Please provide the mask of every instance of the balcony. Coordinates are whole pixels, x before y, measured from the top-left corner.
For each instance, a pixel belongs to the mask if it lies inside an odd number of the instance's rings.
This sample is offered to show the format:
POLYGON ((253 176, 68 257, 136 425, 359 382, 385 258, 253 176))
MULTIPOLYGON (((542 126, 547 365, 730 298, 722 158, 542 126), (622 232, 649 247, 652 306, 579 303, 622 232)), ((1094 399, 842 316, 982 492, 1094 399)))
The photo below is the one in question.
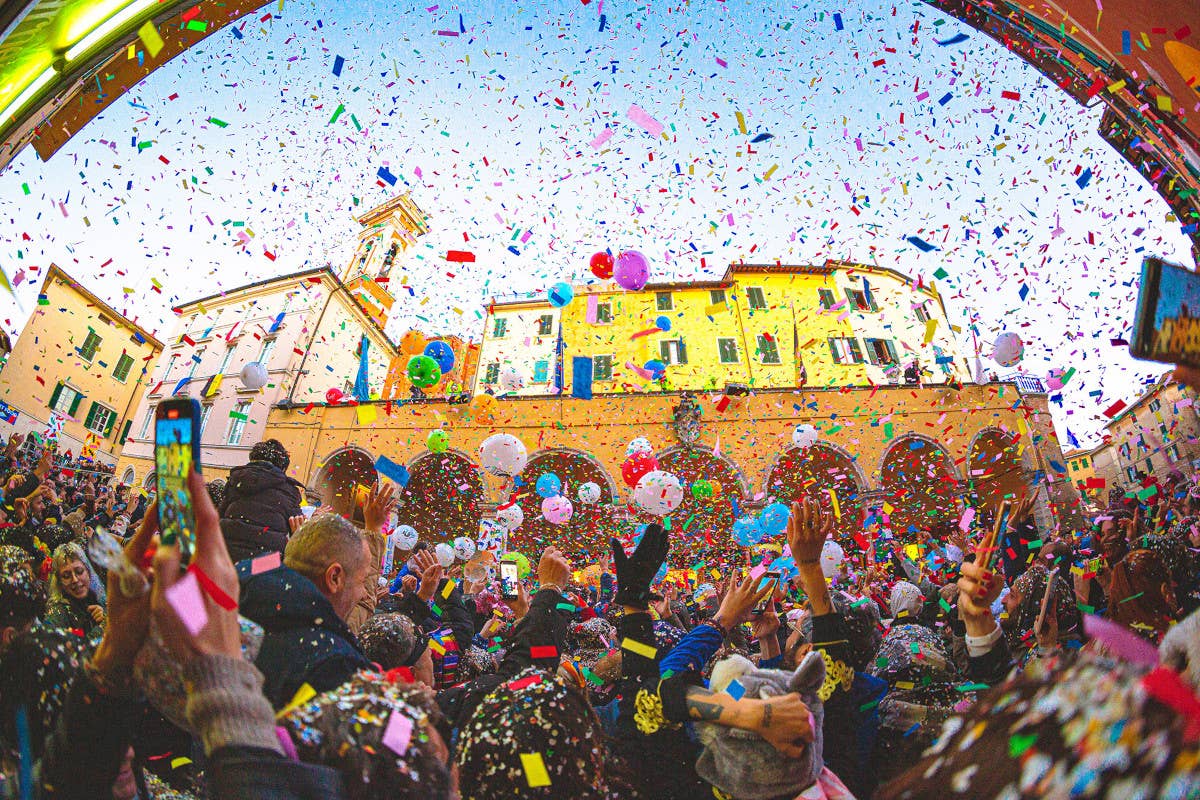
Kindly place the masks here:
POLYGON ((1035 376, 1021 373, 1014 373, 1000 378, 1001 382, 1014 383, 1022 394, 1046 394, 1047 391, 1041 379, 1035 376))

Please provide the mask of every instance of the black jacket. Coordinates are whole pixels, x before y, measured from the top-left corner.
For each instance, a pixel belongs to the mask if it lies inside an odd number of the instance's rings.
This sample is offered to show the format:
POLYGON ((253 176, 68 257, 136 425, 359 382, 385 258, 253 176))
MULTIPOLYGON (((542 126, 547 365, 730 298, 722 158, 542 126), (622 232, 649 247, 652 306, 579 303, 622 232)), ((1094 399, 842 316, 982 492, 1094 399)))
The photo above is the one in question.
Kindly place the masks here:
POLYGON ((223 505, 219 510, 221 517, 220 524, 231 558, 236 562, 275 551, 282 552, 290 534, 288 519, 300 514, 301 484, 272 463, 265 461, 251 461, 246 464, 232 469, 227 482, 223 505))
POLYGON ((241 586, 240 613, 263 627, 265 635, 255 664, 264 677, 263 693, 277 710, 287 705, 302 686, 307 683, 318 693, 338 687, 360 669, 372 668, 345 622, 337 616, 331 604, 312 581, 288 567, 281 567, 255 575, 251 575, 251 562, 245 561, 237 565, 241 586))

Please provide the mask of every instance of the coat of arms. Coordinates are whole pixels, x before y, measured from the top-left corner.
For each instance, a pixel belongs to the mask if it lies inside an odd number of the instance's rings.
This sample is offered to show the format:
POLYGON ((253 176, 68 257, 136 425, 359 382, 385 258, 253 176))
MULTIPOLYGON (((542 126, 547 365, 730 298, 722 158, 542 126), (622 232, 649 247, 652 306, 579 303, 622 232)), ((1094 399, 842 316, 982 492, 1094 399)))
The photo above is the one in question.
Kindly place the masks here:
POLYGON ((699 439, 701 424, 701 407, 690 393, 685 392, 681 396, 679 404, 673 409, 673 430, 679 442, 684 445, 692 445, 699 439))

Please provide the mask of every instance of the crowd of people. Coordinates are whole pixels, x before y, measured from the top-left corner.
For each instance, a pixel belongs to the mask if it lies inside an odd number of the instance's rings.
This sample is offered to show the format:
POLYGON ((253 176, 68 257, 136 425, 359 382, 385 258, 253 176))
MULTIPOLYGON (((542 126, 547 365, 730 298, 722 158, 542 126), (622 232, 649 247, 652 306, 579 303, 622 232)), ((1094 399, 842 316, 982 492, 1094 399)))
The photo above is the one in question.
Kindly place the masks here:
POLYGON ((665 570, 675 533, 648 524, 591 570, 548 545, 522 576, 513 597, 498 580, 502 549, 449 564, 432 541, 388 553, 397 488, 383 479, 346 514, 304 506, 303 487, 288 476, 288 452, 276 441, 261 442, 225 482, 188 478, 197 524, 194 554, 185 566, 178 546, 161 543, 154 498, 114 483, 111 472, 60 458, 12 437, 0 458, 0 741, 4 745, 0 797, 27 798, 649 798, 830 798, 1200 797, 1200 581, 1200 486, 1193 476, 1116 500, 1084 530, 1040 529, 1035 519, 1037 488, 937 533, 865 530, 871 545, 830 568, 821 558, 835 521, 812 496, 792 505, 783 548, 790 568, 783 573, 754 553, 691 578, 665 570))

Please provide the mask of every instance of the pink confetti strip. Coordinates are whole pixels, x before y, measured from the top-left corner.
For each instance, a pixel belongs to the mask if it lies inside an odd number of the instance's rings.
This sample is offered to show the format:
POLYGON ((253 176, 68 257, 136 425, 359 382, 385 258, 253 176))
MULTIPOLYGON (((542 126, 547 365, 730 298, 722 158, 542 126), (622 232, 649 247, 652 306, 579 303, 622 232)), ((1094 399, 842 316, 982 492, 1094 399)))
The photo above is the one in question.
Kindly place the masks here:
POLYGON ((664 126, 635 104, 632 104, 626 114, 630 120, 644 129, 651 135, 655 137, 659 136, 664 130, 664 126))

